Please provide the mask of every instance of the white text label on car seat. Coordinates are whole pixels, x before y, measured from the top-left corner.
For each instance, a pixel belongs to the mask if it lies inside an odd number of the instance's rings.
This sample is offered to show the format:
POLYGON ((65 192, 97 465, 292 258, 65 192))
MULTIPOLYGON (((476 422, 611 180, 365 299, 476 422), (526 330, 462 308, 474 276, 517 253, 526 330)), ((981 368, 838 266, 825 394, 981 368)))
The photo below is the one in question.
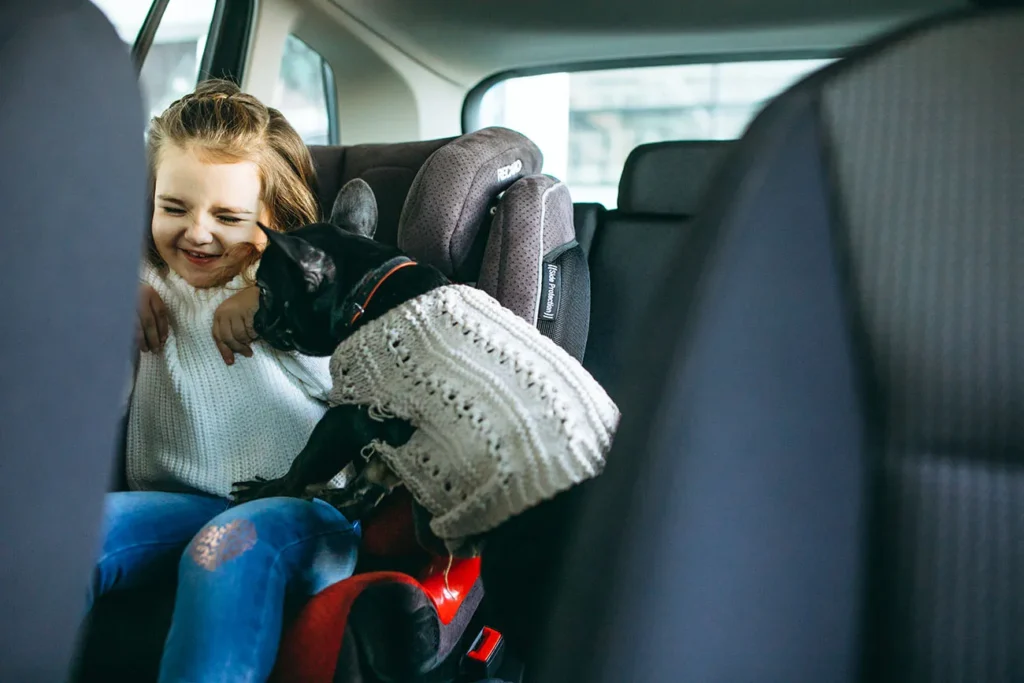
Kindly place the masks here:
POLYGON ((517 158, 513 163, 503 167, 500 167, 497 171, 497 177, 499 181, 505 181, 513 177, 521 172, 523 167, 523 162, 517 158))
POLYGON ((541 299, 543 306, 541 317, 543 320, 552 321, 556 318, 560 296, 560 269, 558 265, 553 263, 544 263, 544 277, 542 283, 542 294, 541 299))

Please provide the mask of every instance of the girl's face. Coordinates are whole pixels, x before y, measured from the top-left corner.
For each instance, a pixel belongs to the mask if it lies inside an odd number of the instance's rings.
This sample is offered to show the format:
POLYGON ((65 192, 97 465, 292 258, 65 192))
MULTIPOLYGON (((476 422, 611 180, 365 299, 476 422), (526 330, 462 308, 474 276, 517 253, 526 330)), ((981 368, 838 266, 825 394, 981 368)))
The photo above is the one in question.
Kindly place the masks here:
POLYGON ((161 152, 156 171, 152 236, 159 255, 169 267, 195 288, 210 287, 223 277, 224 272, 238 266, 239 256, 227 255, 228 250, 243 243, 251 243, 262 251, 267 239, 257 225, 258 220, 267 225, 269 214, 260 199, 261 183, 257 167, 253 162, 213 163, 202 160, 194 151, 169 144, 161 152))

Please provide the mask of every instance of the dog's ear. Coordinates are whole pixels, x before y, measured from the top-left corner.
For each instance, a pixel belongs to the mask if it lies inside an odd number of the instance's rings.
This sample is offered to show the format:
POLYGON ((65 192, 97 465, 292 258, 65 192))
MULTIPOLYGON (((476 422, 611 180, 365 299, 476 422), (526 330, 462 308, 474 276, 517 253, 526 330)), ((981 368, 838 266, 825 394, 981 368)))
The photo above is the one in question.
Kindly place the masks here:
POLYGON ((372 239, 376 231, 378 219, 378 206, 373 191, 367 183, 362 178, 355 178, 347 183, 342 187, 337 196, 330 215, 330 223, 345 230, 367 238, 372 239))
POLYGON ((273 248, 278 250, 301 272, 308 292, 314 293, 324 285, 332 283, 335 277, 335 267, 333 262, 323 250, 300 238, 284 233, 274 231, 260 225, 261 230, 265 233, 268 239, 268 249, 273 248))

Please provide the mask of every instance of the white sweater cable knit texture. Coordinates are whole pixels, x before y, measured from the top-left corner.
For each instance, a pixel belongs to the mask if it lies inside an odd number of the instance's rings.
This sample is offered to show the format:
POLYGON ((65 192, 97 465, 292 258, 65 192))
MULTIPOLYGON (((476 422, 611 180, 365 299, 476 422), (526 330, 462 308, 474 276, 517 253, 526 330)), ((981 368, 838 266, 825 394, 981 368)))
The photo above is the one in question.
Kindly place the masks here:
POLYGON ((213 315, 218 306, 244 286, 241 275, 222 288, 195 289, 173 272, 163 275, 150 266, 143 267, 141 280, 155 288, 169 312, 170 333, 162 352, 141 354, 131 399, 127 441, 127 471, 130 488, 142 490, 195 490, 223 497, 228 495, 234 482, 253 479, 257 474, 270 479, 284 475, 326 410, 327 394, 330 388, 329 358, 315 358, 277 351, 258 341, 253 346, 253 358, 237 356, 234 365, 226 366, 212 338, 213 315))
POLYGON ((565 351, 485 293, 469 286, 451 285, 437 289, 401 305, 365 325, 339 346, 330 362, 335 384, 330 397, 333 404, 372 404, 383 413, 408 419, 417 429, 406 444, 396 448, 377 442, 373 447, 433 517, 430 528, 440 539, 457 542, 492 529, 507 519, 601 472, 620 413, 601 386, 565 351))

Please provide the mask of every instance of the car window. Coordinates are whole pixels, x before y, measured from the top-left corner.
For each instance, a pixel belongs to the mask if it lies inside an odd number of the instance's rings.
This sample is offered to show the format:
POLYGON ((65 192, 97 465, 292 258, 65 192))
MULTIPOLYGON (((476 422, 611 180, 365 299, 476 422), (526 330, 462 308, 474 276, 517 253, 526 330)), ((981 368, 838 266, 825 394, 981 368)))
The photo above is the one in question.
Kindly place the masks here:
POLYGON ((739 137, 764 103, 800 78, 830 62, 824 59, 802 59, 623 68, 507 78, 489 87, 479 99, 471 129, 496 125, 516 129, 534 140, 545 154, 544 172, 566 180, 575 201, 598 202, 614 209, 620 173, 629 152, 640 144, 670 140, 730 139, 739 137))
MULTIPOLYGON (((198 80, 200 66, 218 0, 170 0, 155 35, 153 44, 144 61, 141 77, 141 85, 150 116, 156 116, 175 100, 193 90, 198 80)), ((152 3, 142 0, 92 0, 105 13, 129 49, 134 42, 152 3)))
POLYGON ((333 72, 328 62, 317 52, 294 35, 289 35, 286 40, 277 83, 271 105, 280 110, 307 144, 337 144, 337 120, 335 111, 336 89, 333 72))

